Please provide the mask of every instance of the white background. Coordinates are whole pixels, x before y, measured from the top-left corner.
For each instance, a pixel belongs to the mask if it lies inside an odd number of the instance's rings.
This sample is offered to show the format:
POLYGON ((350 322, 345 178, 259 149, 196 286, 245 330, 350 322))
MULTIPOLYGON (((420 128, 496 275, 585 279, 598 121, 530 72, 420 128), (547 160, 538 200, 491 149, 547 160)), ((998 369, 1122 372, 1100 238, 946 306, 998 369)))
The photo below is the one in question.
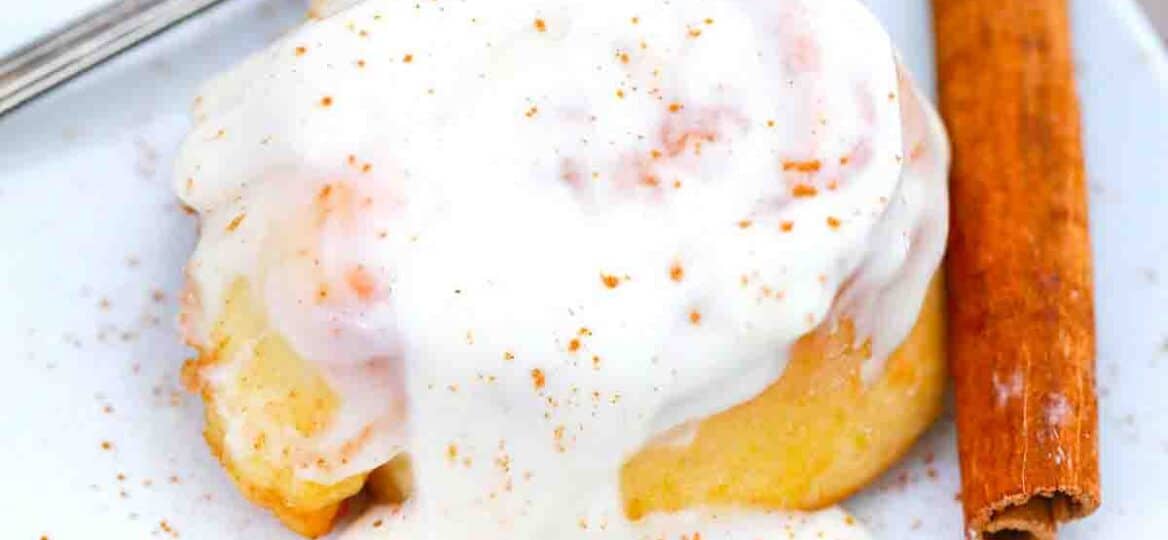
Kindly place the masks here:
MULTIPOLYGON (((186 539, 279 539, 292 537, 235 494, 199 437, 201 406, 178 388, 178 368, 187 353, 173 328, 181 266, 194 240, 192 219, 181 213, 169 189, 169 171, 175 150, 188 125, 187 108, 199 82, 237 61, 303 19, 303 0, 232 0, 0 120, 0 366, 0 539, 167 539, 161 521, 186 539)), ((1168 297, 1168 69, 1161 43, 1129 0, 1075 0, 1077 62, 1084 107, 1096 268, 1104 505, 1094 517, 1066 528, 1063 539, 1168 539, 1168 297)), ((902 464, 847 504, 882 539, 961 538, 952 421, 943 418, 902 464)), ((870 0, 924 86, 934 84, 927 0, 870 0)), ((54 24, 58 16, 95 0, 9 2, 0 21, 0 50, 54 24)))

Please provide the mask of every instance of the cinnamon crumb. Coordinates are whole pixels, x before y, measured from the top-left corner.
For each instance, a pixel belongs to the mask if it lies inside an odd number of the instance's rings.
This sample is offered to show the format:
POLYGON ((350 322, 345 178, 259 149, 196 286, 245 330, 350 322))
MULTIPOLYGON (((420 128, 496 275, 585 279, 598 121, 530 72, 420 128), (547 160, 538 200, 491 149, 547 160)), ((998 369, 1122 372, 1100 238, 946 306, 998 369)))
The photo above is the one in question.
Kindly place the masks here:
POLYGON ((534 388, 538 391, 544 388, 546 383, 546 379, 545 375, 541 369, 536 368, 531 370, 531 376, 534 388))
POLYGON ((679 103, 675 102, 669 105, 669 112, 674 113, 680 112, 683 108, 683 105, 679 103))
POLYGON ((346 282, 360 300, 368 300, 372 298, 376 289, 376 283, 372 275, 365 269, 363 265, 357 265, 346 274, 346 282))
POLYGON ((684 270, 680 263, 674 263, 670 268, 669 273, 670 279, 675 282, 681 282, 684 277, 684 270))
POLYGON ((827 216, 826 222, 829 227, 833 229, 837 229, 840 227, 841 223, 840 219, 833 216, 827 216))
POLYGON ((107 451, 112 450, 113 446, 111 442, 109 441, 101 441, 100 445, 101 449, 107 451))
POLYGON ((602 274, 601 279, 603 283, 606 287, 610 289, 614 289, 619 286, 620 282, 620 278, 614 275, 602 274))
POLYGON ((750 228, 753 224, 754 223, 750 220, 742 220, 737 223, 737 224, 740 229, 745 229, 750 228))
POLYGON ((540 18, 536 18, 533 24, 535 29, 539 32, 547 32, 547 27, 546 22, 540 18))
POLYGON ((701 313, 696 310, 692 310, 689 315, 689 321, 695 326, 700 324, 702 317, 701 313))
POLYGON ((320 101, 320 105, 323 107, 330 107, 333 103, 333 98, 330 96, 323 96, 320 101))
POLYGON ((236 230, 240 225, 246 217, 246 213, 241 213, 233 218, 226 227, 226 232, 232 232, 236 230))
POLYGON ((569 342, 568 349, 571 352, 575 352, 579 350, 581 346, 580 339, 574 338, 569 342))
POLYGON ((799 198, 813 197, 817 195, 818 191, 814 186, 807 184, 801 183, 793 186, 791 192, 794 197, 799 198))
POLYGON ((793 171, 806 173, 810 173, 819 171, 822 165, 820 160, 795 161, 793 160, 784 160, 782 163, 782 167, 783 171, 793 171))
POLYGON ((308 49, 304 46, 299 46, 295 47, 294 52, 296 56, 302 56, 306 54, 307 50, 308 49))
POLYGON ((408 53, 403 56, 402 61, 405 63, 411 63, 413 60, 414 56, 408 53))
POLYGON ((565 430, 565 426, 559 425, 554 429, 553 434, 557 451, 562 453, 566 450, 563 444, 563 439, 565 430))

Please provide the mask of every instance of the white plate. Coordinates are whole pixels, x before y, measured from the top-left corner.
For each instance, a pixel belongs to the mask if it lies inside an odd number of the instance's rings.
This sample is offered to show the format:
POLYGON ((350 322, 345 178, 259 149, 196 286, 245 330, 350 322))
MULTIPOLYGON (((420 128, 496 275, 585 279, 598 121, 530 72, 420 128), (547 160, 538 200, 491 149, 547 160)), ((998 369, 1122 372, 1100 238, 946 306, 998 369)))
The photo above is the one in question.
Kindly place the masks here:
MULTIPOLYGON (((181 213, 169 189, 170 162, 188 125, 187 106, 199 82, 239 60, 303 18, 301 0, 236 0, 213 10, 0 120, 0 356, 4 365, 0 387, 0 537, 18 539, 168 538, 172 533, 194 539, 292 539, 264 513, 243 502, 212 459, 199 435, 201 405, 178 387, 178 368, 186 355, 173 328, 181 266, 193 243, 193 221, 181 213)), ((1104 505, 1094 517, 1066 528, 1063 539, 1122 538, 1126 540, 1164 538, 1168 520, 1168 424, 1162 389, 1168 370, 1168 198, 1162 177, 1168 169, 1168 65, 1161 44, 1130 0, 1078 0, 1074 6, 1081 94, 1083 99, 1096 266, 1104 505)), ((960 538, 961 526, 952 421, 942 420, 903 463, 848 505, 883 539, 960 538)), ((924 86, 933 85, 931 34, 926 0, 870 0, 924 86)), ((4 35, 44 23, 47 4, 21 2, 5 7, 4 35)))

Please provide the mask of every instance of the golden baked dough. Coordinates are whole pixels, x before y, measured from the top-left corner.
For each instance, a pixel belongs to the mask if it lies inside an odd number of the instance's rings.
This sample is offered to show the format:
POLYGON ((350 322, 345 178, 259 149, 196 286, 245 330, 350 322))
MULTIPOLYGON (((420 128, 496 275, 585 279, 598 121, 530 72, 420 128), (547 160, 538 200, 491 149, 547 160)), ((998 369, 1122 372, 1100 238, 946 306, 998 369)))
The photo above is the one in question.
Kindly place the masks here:
POLYGON ((283 338, 267 327, 266 317, 256 304, 246 281, 240 279, 231 287, 219 319, 211 331, 212 350, 201 350, 198 358, 184 366, 184 379, 190 388, 200 393, 205 403, 206 417, 205 439, 244 496, 254 503, 269 509, 289 528, 307 537, 316 537, 330 531, 344 500, 360 491, 367 474, 354 475, 334 484, 326 485, 298 478, 294 473, 296 464, 313 457, 306 442, 330 422, 339 399, 313 365, 296 354, 283 338), (249 443, 233 453, 224 442, 229 424, 243 426, 237 430, 249 443), (208 369, 231 375, 212 383, 207 380, 208 369))
POLYGON ((860 380, 860 364, 869 355, 865 347, 853 345, 852 329, 845 323, 833 335, 821 330, 805 336, 794 346, 789 363, 780 379, 758 397, 699 423, 694 440, 686 446, 655 446, 639 452, 623 467, 621 480, 626 514, 635 519, 653 511, 672 511, 703 504, 730 505, 790 509, 816 509, 835 503, 861 488, 897 460, 940 413, 945 378, 943 293, 939 278, 934 280, 917 322, 908 339, 888 358, 884 374, 869 386, 860 380))
MULTIPOLYGON (((917 323, 907 340, 889 357, 884 374, 870 386, 860 381, 859 368, 868 351, 852 344, 851 328, 843 324, 836 333, 816 332, 798 341, 782 378, 755 399, 701 422, 689 446, 655 446, 641 451, 623 467, 621 482, 627 516, 635 519, 654 511, 672 511, 703 504, 793 509, 815 509, 832 504, 864 486, 901 456, 939 412, 944 384, 943 305, 939 280, 935 280, 917 323)), ((187 381, 206 401, 206 440, 242 493, 251 501, 270 510, 289 528, 310 538, 329 532, 346 499, 362 489, 368 475, 360 473, 328 486, 295 477, 295 457, 304 455, 298 445, 329 423, 337 398, 311 364, 298 356, 280 336, 268 329, 266 319, 256 306, 246 282, 240 279, 231 289, 220 318, 211 333, 215 347, 187 365, 187 381), (224 445, 226 414, 242 424, 252 444, 236 455, 224 445), (200 374, 208 367, 224 368, 225 359, 234 359, 231 382, 208 384, 200 374), (254 343, 249 354, 237 354, 244 343, 254 343)), ((409 491, 408 461, 402 458, 372 473, 371 482, 376 497, 397 500, 409 491)))

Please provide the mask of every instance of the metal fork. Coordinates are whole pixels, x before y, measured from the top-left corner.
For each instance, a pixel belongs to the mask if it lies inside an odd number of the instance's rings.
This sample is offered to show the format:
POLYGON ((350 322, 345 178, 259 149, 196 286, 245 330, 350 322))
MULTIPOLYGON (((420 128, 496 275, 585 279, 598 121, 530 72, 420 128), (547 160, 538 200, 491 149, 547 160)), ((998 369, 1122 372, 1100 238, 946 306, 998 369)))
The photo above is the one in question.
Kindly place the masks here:
POLYGON ((223 0, 117 0, 84 15, 61 28, 0 59, 0 115, 56 85, 77 75, 139 42, 200 11, 223 0))

